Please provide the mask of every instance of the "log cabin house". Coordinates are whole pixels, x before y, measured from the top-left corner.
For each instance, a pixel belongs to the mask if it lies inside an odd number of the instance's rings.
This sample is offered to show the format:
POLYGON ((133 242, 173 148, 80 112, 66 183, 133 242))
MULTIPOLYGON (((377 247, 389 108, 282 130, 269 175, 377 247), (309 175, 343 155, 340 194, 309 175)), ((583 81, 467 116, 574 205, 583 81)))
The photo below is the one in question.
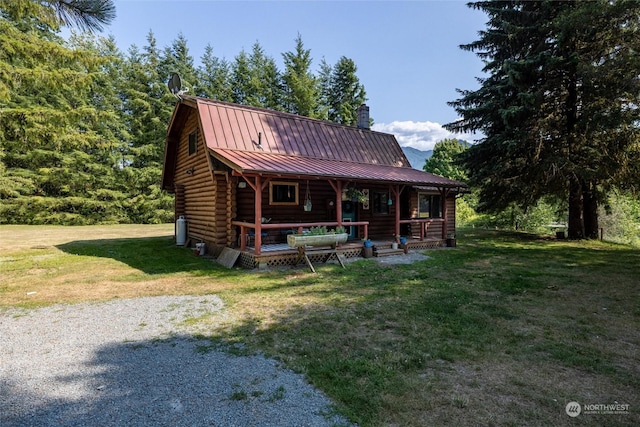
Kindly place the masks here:
POLYGON ((188 242, 205 242, 208 253, 217 256, 226 246, 239 250, 238 264, 246 268, 287 265, 292 262, 298 252, 286 245, 286 235, 294 230, 303 230, 320 224, 330 228, 345 225, 350 239, 338 249, 345 257, 361 256, 363 239, 370 239, 379 247, 389 247, 401 236, 408 238, 407 246, 413 248, 430 248, 443 246, 447 238, 455 233, 455 196, 465 189, 465 184, 412 168, 394 136, 369 129, 369 108, 365 105, 358 107, 358 127, 351 127, 282 112, 183 95, 176 105, 168 128, 161 188, 175 195, 175 216, 186 218, 188 242), (348 195, 355 193, 360 197, 353 199, 348 195))

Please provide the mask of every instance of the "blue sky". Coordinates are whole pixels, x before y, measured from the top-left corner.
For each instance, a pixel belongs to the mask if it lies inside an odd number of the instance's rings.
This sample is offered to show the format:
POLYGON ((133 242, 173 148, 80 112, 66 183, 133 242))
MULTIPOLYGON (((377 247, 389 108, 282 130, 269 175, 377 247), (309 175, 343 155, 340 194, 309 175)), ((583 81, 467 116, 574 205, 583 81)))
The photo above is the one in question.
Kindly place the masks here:
POLYGON ((181 33, 186 37, 192 57, 197 65, 206 45, 211 44, 215 55, 230 61, 242 50, 249 52, 256 41, 260 43, 266 54, 274 58, 282 69, 282 53, 294 50, 296 37, 300 33, 306 49, 311 49, 312 71, 316 72, 323 56, 333 66, 342 55, 353 59, 358 68, 357 74, 366 89, 371 116, 375 121, 374 129, 395 134, 401 145, 425 150, 431 149, 436 141, 453 135, 444 130, 440 125, 457 119, 457 113, 446 103, 459 97, 455 89, 476 89, 483 64, 474 53, 461 50, 458 45, 476 41, 479 31, 485 28, 486 16, 481 12, 468 8, 464 1, 232 1, 115 0, 117 19, 105 30, 104 35, 113 35, 119 47, 126 52, 131 45, 144 46, 148 32, 152 30, 160 47, 168 46, 181 33))

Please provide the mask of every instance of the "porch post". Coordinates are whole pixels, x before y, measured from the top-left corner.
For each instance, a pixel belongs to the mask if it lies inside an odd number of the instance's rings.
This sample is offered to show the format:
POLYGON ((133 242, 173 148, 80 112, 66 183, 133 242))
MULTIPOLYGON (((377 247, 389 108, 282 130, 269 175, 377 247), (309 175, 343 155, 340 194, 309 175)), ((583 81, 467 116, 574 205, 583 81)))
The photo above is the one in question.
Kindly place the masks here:
POLYGON ((261 235, 262 201, 262 188, 261 179, 260 175, 256 175, 255 180, 255 200, 254 207, 255 215, 254 219, 255 227, 254 231, 255 231, 254 241, 255 245, 255 254, 260 256, 261 250, 261 235))
POLYGON ((442 209, 442 216, 443 220, 442 225, 442 239, 446 239, 447 237, 447 214, 448 216, 447 207, 447 201, 446 201, 449 191, 445 188, 444 187, 440 189, 442 209))
POLYGON ((395 233, 396 241, 398 241, 400 236, 400 218, 401 214, 400 203, 400 190, 399 185, 393 186, 393 190, 395 210, 395 233))
POLYGON ((336 221, 338 226, 342 225, 342 181, 338 180, 335 183, 330 180, 328 180, 329 183, 334 190, 336 194, 335 204, 336 208, 336 221))
POLYGON ((342 225, 342 181, 338 180, 336 183, 335 189, 336 193, 336 201, 335 199, 336 207, 336 222, 338 223, 338 227, 342 225))

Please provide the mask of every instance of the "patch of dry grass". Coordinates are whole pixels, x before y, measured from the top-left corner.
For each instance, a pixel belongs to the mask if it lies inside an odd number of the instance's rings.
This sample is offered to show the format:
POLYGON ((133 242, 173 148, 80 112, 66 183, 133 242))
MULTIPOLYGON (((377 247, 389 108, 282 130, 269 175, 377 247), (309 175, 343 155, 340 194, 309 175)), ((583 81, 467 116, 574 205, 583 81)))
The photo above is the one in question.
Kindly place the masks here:
MULTIPOLYGON (((173 224, 157 225, 126 225, 69 227, 57 226, 0 226, 0 306, 32 306, 157 295, 197 294, 210 292, 210 280, 200 273, 212 267, 209 261, 195 257, 187 250, 173 245, 173 224)), ((219 279, 217 289, 221 290, 234 283, 219 279)))

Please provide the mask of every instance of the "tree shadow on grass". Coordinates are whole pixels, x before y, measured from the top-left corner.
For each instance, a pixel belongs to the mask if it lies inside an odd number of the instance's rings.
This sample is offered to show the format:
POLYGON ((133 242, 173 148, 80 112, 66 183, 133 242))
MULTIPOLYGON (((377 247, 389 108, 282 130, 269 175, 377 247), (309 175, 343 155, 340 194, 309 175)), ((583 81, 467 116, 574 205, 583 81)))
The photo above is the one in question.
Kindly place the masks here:
POLYGON ((79 240, 55 246, 66 253, 83 256, 92 257, 110 258, 128 265, 147 274, 167 274, 181 272, 188 272, 196 274, 210 273, 218 271, 228 274, 234 274, 234 270, 228 269, 216 263, 212 262, 210 258, 195 256, 192 250, 176 245, 170 236, 154 237, 111 239, 79 240))

